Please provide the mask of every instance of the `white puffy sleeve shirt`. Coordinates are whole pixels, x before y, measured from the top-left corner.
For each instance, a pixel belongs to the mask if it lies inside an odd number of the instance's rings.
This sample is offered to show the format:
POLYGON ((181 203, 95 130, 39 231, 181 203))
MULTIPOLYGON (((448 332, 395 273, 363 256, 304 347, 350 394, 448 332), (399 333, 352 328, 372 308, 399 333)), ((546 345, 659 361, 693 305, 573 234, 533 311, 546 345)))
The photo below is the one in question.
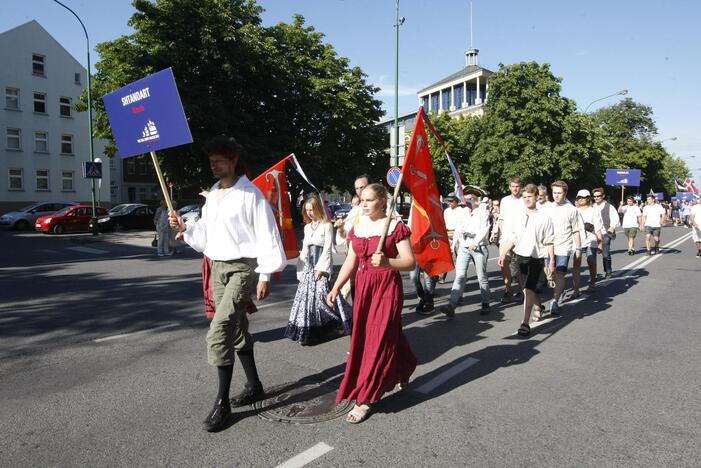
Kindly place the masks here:
POLYGON ((310 246, 318 246, 322 247, 322 251, 314 267, 314 271, 324 272, 330 275, 332 266, 332 245, 334 237, 334 233, 333 224, 327 222, 316 225, 316 229, 312 227, 313 223, 306 224, 304 228, 304 237, 302 249, 300 253, 300 263, 306 262, 307 257, 310 246))
POLYGON ((194 249, 213 260, 227 261, 245 258, 256 258, 258 265, 255 270, 259 275, 259 281, 269 281, 271 274, 283 270, 287 262, 281 239, 270 205, 258 189, 245 176, 241 176, 233 187, 228 189, 222 198, 217 197, 218 181, 212 188, 203 209, 201 218, 197 221, 188 220, 183 239, 194 249))

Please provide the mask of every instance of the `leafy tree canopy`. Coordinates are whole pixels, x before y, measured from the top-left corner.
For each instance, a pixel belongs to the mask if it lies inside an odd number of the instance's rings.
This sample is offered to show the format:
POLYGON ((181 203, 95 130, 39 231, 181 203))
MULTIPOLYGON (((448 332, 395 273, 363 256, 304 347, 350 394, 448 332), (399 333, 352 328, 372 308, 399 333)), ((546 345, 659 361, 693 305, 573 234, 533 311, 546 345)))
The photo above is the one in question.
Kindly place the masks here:
MULTIPOLYGON (((222 134, 234 136, 244 146, 246 159, 254 175, 294 151, 310 178, 321 187, 350 187, 356 174, 363 172, 383 173, 385 163, 382 151, 386 145, 384 132, 374 124, 382 115, 380 103, 374 96, 377 90, 366 82, 366 75, 357 67, 351 67, 347 58, 339 57, 332 46, 324 42, 324 35, 305 25, 303 16, 295 16, 290 24, 284 23, 264 28, 260 15, 263 9, 252 0, 134 0, 135 13, 129 23, 136 32, 96 46, 102 60, 95 64, 93 95, 101 96, 142 77, 168 67, 172 67, 194 139, 194 144, 160 152, 162 164, 170 180, 194 188, 210 186, 211 178, 206 159, 200 150, 202 143, 212 136, 222 134)), ((111 139, 111 133, 101 100, 95 98, 96 118, 96 136, 111 139)))

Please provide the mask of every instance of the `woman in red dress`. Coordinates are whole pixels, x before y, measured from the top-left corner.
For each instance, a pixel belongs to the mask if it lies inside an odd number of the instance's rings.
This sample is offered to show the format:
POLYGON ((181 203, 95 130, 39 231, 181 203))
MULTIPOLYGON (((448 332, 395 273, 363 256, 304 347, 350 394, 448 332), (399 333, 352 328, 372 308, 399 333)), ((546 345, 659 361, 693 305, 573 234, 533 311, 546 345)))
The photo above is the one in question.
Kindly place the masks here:
POLYGON ((361 193, 361 205, 364 215, 359 222, 349 233, 350 248, 336 281, 327 298, 328 303, 333 305, 341 288, 356 270, 353 309, 353 327, 350 350, 344 376, 336 400, 356 401, 356 405, 346 418, 348 423, 358 423, 366 419, 370 411, 370 405, 379 401, 384 393, 390 391, 398 384, 405 386, 415 369, 417 361, 402 330, 401 313, 403 306, 403 289, 400 271, 412 271, 416 262, 409 242, 410 230, 399 220, 393 218, 381 253, 375 253, 386 221, 387 201, 387 191, 381 184, 370 184, 361 193))

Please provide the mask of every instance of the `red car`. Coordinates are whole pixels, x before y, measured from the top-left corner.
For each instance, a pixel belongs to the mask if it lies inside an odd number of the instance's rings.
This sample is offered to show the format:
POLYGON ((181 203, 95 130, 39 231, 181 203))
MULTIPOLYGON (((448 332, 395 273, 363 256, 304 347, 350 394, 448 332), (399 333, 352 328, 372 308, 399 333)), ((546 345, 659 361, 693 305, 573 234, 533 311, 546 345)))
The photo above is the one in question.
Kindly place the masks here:
MULTIPOLYGON (((51 215, 48 215, 38 218, 35 224, 35 230, 47 233, 61 234, 65 232, 89 232, 89 224, 92 217, 92 205, 78 205, 67 207, 51 215)), ((102 207, 96 207, 97 217, 107 215, 107 210, 102 207)))

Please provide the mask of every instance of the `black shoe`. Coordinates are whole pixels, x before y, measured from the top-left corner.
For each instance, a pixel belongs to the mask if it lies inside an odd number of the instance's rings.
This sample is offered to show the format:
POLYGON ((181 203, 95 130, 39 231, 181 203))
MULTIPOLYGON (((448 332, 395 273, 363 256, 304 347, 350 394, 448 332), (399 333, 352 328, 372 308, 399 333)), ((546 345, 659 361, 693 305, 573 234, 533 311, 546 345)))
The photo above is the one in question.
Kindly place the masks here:
POLYGON ((418 314, 423 314, 425 305, 425 303, 423 299, 420 299, 415 308, 415 312, 420 313, 418 314))
POLYGON ((229 404, 223 400, 218 400, 215 404, 212 410, 204 421, 203 424, 203 428, 208 432, 217 432, 223 429, 226 425, 231 414, 231 408, 229 404))
POLYGON ((489 304, 487 303, 483 303, 482 302, 481 307, 479 314, 483 316, 487 315, 489 314, 491 310, 489 304))
POLYGON ((455 313, 455 308, 452 304, 448 303, 440 308, 440 312, 441 312, 450 318, 454 317, 455 313))
POLYGON ((431 313, 434 309, 434 304, 433 300, 427 300, 424 305, 424 312, 429 313, 431 313))
POLYGON ((422 299, 417 305, 415 310, 418 314, 426 316, 431 315, 433 311, 434 307, 432 302, 426 302, 422 299))
POLYGON ((231 406, 238 407, 250 405, 257 401, 261 400, 265 395, 262 385, 259 385, 255 387, 251 387, 245 386, 241 393, 230 399, 231 406))

